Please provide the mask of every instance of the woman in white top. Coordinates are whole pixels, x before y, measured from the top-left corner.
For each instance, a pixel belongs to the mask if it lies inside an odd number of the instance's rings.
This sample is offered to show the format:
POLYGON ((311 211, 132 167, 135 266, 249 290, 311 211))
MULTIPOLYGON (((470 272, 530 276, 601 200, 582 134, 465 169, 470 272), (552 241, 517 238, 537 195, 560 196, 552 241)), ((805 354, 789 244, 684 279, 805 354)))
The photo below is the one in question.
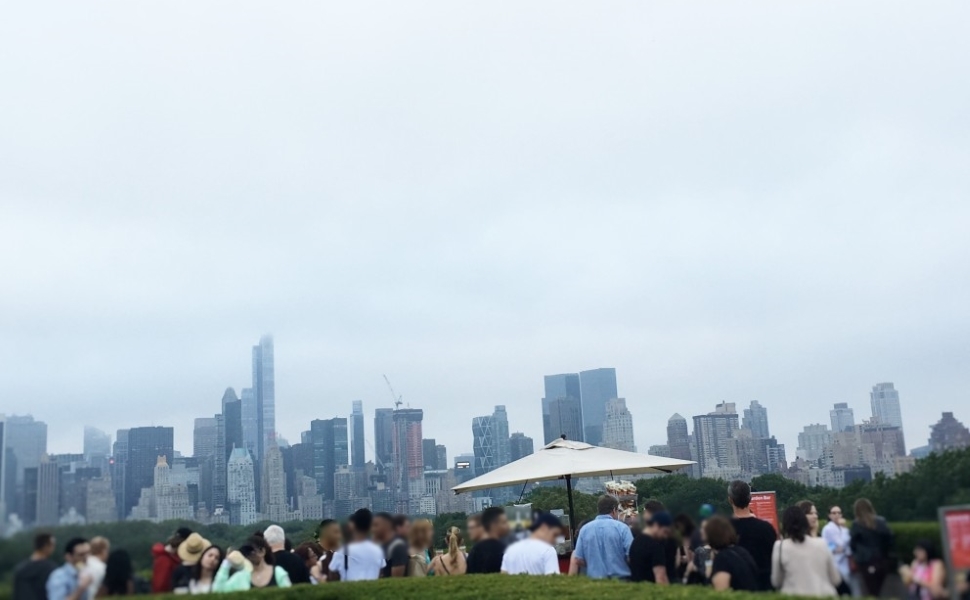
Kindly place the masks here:
POLYGON ((188 587, 188 592, 193 595, 211 593, 215 575, 224 559, 224 552, 219 546, 211 545, 202 553, 201 557, 193 567, 192 574, 188 587))
POLYGON ((803 509, 796 505, 785 510, 782 519, 782 525, 786 538, 775 543, 772 558, 772 585, 783 594, 820 597, 837 597, 836 588, 841 581, 841 576, 824 540, 811 536, 811 527, 803 509))

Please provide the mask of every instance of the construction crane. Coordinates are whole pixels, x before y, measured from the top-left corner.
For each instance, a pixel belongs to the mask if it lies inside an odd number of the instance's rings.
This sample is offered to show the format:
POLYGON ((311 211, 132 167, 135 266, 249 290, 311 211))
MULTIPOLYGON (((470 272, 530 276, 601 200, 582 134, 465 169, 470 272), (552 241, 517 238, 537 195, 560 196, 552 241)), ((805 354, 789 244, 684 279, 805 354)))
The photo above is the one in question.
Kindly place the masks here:
POLYGON ((386 375, 383 375, 385 381, 392 396, 395 407, 395 409, 399 409, 402 404, 403 404, 402 397, 398 395, 395 391, 386 375))

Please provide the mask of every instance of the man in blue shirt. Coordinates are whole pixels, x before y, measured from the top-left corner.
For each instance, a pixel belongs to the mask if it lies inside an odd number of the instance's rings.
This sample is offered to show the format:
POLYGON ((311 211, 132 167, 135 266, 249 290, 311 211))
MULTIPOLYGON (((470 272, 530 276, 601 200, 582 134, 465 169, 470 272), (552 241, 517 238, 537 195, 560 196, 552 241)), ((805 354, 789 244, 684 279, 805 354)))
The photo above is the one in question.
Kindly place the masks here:
POLYGON ((87 572, 82 573, 78 568, 84 568, 90 552, 89 542, 82 538, 74 538, 67 543, 65 551, 65 564, 53 571, 47 581, 47 594, 48 600, 80 600, 85 597, 88 588, 92 581, 91 575, 87 572))
POLYGON ((602 496, 598 502, 598 516, 583 527, 578 537, 570 564, 570 575, 577 575, 581 567, 585 565, 587 577, 597 579, 629 579, 631 575, 629 564, 629 552, 633 539, 631 528, 618 520, 619 504, 616 498, 609 496, 602 496))

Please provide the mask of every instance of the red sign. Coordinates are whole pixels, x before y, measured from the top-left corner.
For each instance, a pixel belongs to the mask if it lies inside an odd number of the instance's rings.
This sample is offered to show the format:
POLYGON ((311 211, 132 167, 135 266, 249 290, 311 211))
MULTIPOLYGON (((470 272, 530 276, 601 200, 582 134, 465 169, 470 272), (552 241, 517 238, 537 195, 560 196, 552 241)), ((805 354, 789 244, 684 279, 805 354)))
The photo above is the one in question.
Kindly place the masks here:
POLYGON ((752 492, 751 497, 750 508, 753 514, 758 518, 768 522, 775 528, 776 532, 779 531, 778 517, 776 495, 775 491, 768 491, 766 492, 752 492))
POLYGON ((955 507, 943 511, 943 524, 945 528, 945 538, 947 542, 951 564, 951 569, 961 570, 970 569, 970 508, 964 507, 955 507))

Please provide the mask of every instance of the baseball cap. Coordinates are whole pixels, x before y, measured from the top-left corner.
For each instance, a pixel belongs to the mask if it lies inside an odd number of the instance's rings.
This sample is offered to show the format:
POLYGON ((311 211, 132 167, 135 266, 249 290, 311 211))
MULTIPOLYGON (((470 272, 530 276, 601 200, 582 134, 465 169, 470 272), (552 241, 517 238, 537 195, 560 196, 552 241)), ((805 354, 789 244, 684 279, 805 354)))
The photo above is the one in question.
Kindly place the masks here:
POLYGON ((649 523, 664 527, 669 527, 673 525, 673 520, 670 514, 665 511, 654 513, 649 523))
POLYGON ((529 531, 535 531, 545 525, 551 528, 562 528, 563 526, 559 518, 550 513, 541 513, 533 519, 533 521, 529 531))

